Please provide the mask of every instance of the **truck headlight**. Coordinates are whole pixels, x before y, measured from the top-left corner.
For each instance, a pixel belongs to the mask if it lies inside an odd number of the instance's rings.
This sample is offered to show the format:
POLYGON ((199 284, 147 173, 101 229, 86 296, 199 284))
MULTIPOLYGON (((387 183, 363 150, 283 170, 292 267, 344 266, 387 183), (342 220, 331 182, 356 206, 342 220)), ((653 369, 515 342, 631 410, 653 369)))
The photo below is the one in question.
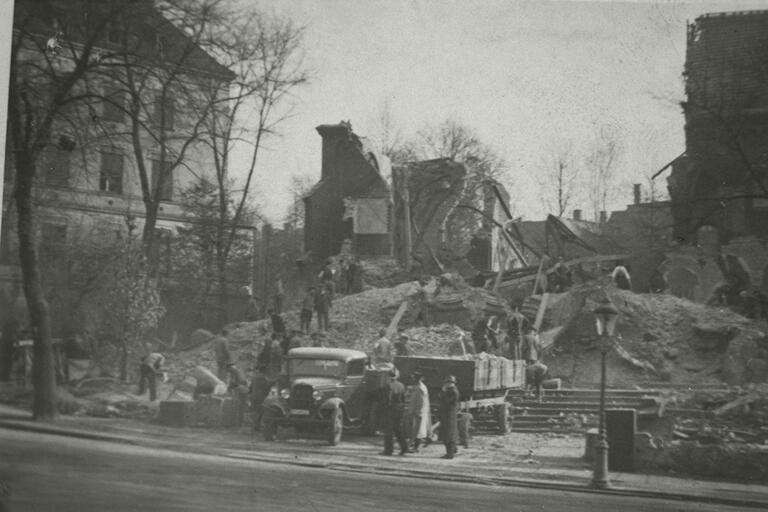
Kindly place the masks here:
POLYGON ((322 400, 323 394, 321 391, 315 390, 312 395, 313 399, 316 401, 322 400))
POLYGON ((280 393, 281 398, 286 400, 290 398, 290 390, 287 388, 285 388, 281 390, 280 393))

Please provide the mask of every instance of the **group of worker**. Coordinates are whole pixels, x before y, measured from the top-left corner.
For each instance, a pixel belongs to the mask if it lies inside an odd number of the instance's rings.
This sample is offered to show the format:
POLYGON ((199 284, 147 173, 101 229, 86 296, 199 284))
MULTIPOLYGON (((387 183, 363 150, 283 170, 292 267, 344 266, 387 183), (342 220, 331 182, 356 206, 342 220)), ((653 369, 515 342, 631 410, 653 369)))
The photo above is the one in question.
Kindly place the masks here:
MULTIPOLYGON (((380 455, 391 456, 394 452, 394 441, 397 440, 401 454, 418 453, 422 443, 426 445, 431 442, 432 434, 431 409, 428 390, 424 382, 423 374, 417 371, 412 374, 412 384, 407 388, 399 379, 399 371, 393 366, 390 371, 390 381, 382 391, 380 400, 381 425, 384 432, 384 448, 380 455)), ((459 395, 455 377, 449 374, 446 378, 439 395, 439 436, 445 446, 445 453, 441 458, 452 459, 456 455, 459 438, 459 419, 461 414, 459 410, 459 395)))

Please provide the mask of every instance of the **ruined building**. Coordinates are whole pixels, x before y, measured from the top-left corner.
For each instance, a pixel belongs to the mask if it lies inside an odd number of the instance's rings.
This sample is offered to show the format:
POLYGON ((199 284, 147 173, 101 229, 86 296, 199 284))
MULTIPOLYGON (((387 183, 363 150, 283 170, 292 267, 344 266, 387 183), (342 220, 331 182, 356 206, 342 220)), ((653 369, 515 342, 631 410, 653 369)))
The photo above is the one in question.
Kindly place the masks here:
POLYGON ((305 249, 317 263, 330 256, 338 254, 344 241, 348 239, 352 242, 352 250, 359 255, 384 255, 390 253, 390 216, 391 204, 389 188, 384 177, 389 167, 389 159, 376 153, 365 140, 354 133, 350 122, 341 122, 337 124, 320 126, 316 128, 322 139, 321 179, 304 198, 305 206, 305 249))
POLYGON ((763 238, 768 237, 768 153, 764 150, 768 143, 768 11, 739 12, 708 14, 697 18, 688 28, 686 64, 684 72, 686 99, 682 104, 685 117, 686 154, 674 162, 668 184, 673 206, 676 239, 686 243, 696 243, 700 232, 711 238, 713 229, 721 244, 739 236, 753 235, 763 238))

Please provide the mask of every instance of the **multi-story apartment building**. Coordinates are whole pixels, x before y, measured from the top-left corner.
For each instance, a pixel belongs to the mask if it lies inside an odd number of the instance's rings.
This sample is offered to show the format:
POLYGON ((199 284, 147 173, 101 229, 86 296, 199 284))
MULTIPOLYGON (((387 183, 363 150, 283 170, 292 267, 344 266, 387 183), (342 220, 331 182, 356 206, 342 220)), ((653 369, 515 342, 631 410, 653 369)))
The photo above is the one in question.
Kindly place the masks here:
MULTIPOLYGON (((141 236, 149 212, 156 212, 155 232, 160 259, 169 255, 170 240, 179 225, 186 225, 191 219, 180 202, 182 192, 213 169, 212 152, 198 139, 211 108, 206 106, 212 91, 225 90, 233 74, 200 48, 190 36, 173 25, 149 1, 89 3, 72 0, 51 1, 51 8, 20 11, 18 1, 14 42, 22 45, 15 57, 15 71, 37 73, 40 91, 29 91, 32 106, 45 104, 46 81, 63 80, 72 72, 73 56, 91 44, 94 60, 59 112, 49 141, 38 159, 34 198, 36 207, 37 235, 48 277, 46 289, 51 305, 54 335, 71 327, 77 316, 72 299, 60 286, 67 281, 67 249, 132 235, 141 236)), ((13 198, 14 160, 7 157, 4 172, 5 184, 0 252, 0 311, 23 316, 13 198)))

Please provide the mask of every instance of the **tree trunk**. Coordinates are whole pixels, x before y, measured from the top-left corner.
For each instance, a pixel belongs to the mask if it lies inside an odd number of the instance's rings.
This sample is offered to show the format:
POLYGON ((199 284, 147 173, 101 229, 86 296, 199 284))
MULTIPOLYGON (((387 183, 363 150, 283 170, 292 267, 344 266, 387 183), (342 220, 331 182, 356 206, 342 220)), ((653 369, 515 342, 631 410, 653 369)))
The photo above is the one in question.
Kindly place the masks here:
POLYGON ((128 345, 127 341, 124 337, 121 341, 120 371, 120 381, 126 382, 128 378, 128 345))
POLYGON ((223 327, 228 321, 228 299, 227 290, 226 267, 226 257, 217 256, 217 280, 219 292, 219 306, 218 317, 219 327, 223 327))
POLYGON ((24 290, 30 317, 30 328, 33 339, 33 380, 34 388, 32 412, 35 420, 52 421, 57 416, 55 371, 51 335, 49 307, 44 295, 35 238, 32 198, 32 185, 34 174, 34 164, 22 155, 17 161, 17 187, 15 192, 20 263, 24 290))

